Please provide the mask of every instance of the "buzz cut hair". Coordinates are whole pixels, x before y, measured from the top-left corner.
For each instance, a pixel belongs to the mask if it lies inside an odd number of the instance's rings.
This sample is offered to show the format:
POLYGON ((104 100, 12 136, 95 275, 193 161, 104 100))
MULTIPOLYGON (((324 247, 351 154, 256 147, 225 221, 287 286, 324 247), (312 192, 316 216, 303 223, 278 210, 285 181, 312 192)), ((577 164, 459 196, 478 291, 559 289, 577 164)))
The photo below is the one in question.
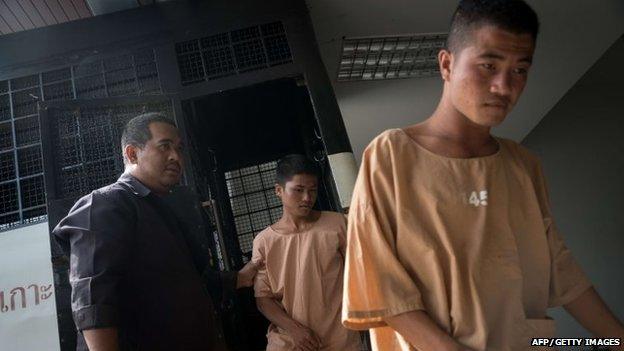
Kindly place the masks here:
POLYGON ((535 11, 523 0, 460 0, 459 4, 452 17, 449 32, 446 43, 446 49, 452 53, 458 53, 472 40, 471 35, 474 30, 487 25, 493 26, 515 34, 530 34, 535 42, 536 41, 540 25, 538 17, 535 11))
POLYGON ((276 183, 283 186, 296 175, 301 174, 305 174, 312 175, 319 178, 319 170, 316 164, 304 155, 298 154, 291 154, 283 157, 277 162, 276 173, 276 183))

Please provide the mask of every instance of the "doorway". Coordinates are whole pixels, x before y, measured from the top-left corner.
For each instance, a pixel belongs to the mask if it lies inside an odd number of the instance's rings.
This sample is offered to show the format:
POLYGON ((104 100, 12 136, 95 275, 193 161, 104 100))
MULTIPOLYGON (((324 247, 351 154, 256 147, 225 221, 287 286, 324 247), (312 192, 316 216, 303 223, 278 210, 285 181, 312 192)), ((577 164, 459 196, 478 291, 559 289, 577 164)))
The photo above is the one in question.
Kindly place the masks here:
MULTIPOLYGON (((212 235, 216 246, 214 250, 219 262, 219 269, 237 270, 251 258, 253 237, 281 217, 281 205, 274 192, 276 161, 285 155, 295 153, 303 154, 316 161, 321 171, 316 208, 320 210, 338 210, 331 179, 328 169, 324 146, 308 91, 302 78, 284 78, 191 99, 182 102, 195 186, 214 226, 212 235)), ((235 349, 261 350, 267 345, 265 336, 268 323, 256 308, 252 290, 239 293, 236 312, 224 322, 227 335, 229 328, 239 345, 230 345, 235 349), (246 333, 247 345, 241 345, 241 325, 246 333)))

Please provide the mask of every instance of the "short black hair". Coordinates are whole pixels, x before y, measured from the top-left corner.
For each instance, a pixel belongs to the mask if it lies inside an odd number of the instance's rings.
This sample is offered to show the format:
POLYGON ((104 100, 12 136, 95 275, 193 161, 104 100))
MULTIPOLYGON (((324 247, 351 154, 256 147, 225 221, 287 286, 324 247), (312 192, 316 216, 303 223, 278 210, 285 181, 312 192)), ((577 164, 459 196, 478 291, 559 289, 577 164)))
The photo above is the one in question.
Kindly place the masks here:
POLYGON ((449 33, 446 43, 446 48, 452 52, 459 52, 465 45, 470 40, 469 36, 473 30, 486 25, 491 25, 516 34, 530 34, 535 42, 540 26, 538 17, 535 11, 523 0, 461 0, 452 17, 449 33))
POLYGON ((291 154, 283 157, 277 162, 276 175, 276 182, 283 186, 297 174, 306 174, 315 176, 319 179, 319 171, 316 164, 305 156, 300 154, 291 154))
POLYGON ((127 162, 124 152, 125 147, 128 145, 132 145, 143 148, 145 145, 152 137, 151 133, 149 129, 150 124, 158 122, 165 123, 177 127, 175 123, 172 119, 161 113, 151 112, 136 116, 129 120, 125 126, 122 133, 121 140, 122 153, 124 156, 124 162, 127 162))

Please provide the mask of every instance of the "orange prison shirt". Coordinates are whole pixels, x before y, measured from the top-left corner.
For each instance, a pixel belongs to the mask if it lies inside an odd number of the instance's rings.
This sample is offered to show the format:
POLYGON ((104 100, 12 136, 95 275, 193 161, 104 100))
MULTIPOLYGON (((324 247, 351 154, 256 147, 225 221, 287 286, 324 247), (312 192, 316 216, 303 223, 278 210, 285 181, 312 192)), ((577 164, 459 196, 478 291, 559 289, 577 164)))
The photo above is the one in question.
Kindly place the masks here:
POLYGON ((371 329, 371 338, 374 350, 417 350, 384 323, 384 318, 415 310, 424 310, 440 326, 457 341, 475 350, 530 350, 530 337, 554 337, 554 322, 546 316, 546 308, 567 304, 590 287, 590 283, 566 247, 552 219, 547 191, 541 167, 537 158, 521 146, 509 140, 499 139, 499 150, 491 156, 465 159, 449 158, 435 154, 419 145, 400 128, 383 132, 365 150, 350 209, 345 274, 345 283, 342 318, 345 326, 355 329, 371 329))
MULTIPOLYGON (((342 214, 331 212, 322 212, 318 220, 306 231, 294 233, 284 233, 278 232, 269 227, 258 234, 254 240, 252 261, 262 260, 266 265, 259 271, 256 277, 254 287, 256 297, 271 297, 278 301, 290 317, 314 331, 320 338, 322 342, 321 350, 342 351, 360 350, 359 334, 342 326, 340 318, 341 314, 344 261, 344 255, 346 243, 346 217, 342 214)), ((267 351, 280 350, 296 350, 292 340, 285 331, 274 325, 270 325, 267 336, 268 340, 267 351)))

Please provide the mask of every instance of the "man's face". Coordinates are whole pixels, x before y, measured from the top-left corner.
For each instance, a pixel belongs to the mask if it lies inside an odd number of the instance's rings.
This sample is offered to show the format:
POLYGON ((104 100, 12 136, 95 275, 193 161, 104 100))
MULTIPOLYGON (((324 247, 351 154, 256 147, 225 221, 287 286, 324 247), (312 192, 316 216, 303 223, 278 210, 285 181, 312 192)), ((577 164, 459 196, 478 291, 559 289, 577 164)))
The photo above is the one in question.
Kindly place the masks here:
POLYGON ((149 125, 149 129, 152 137, 142 149, 134 146, 129 146, 130 149, 127 155, 131 163, 136 165, 132 171, 135 176, 153 190, 158 193, 164 193, 168 191, 180 181, 183 168, 183 146, 177 128, 169 124, 161 122, 154 122, 149 125))
POLYGON ((442 52, 439 56, 445 82, 453 107, 475 124, 486 127, 494 127, 502 122, 515 105, 525 86, 534 50, 534 40, 530 34, 515 34, 491 25, 484 25, 473 30, 468 34, 472 40, 455 53, 442 52))
POLYGON ((282 186, 279 184, 276 185, 276 195, 280 198, 283 205, 284 211, 289 213, 294 216, 299 217, 307 217, 312 210, 317 198, 317 193, 318 181, 316 175, 304 174, 296 174, 282 186))

